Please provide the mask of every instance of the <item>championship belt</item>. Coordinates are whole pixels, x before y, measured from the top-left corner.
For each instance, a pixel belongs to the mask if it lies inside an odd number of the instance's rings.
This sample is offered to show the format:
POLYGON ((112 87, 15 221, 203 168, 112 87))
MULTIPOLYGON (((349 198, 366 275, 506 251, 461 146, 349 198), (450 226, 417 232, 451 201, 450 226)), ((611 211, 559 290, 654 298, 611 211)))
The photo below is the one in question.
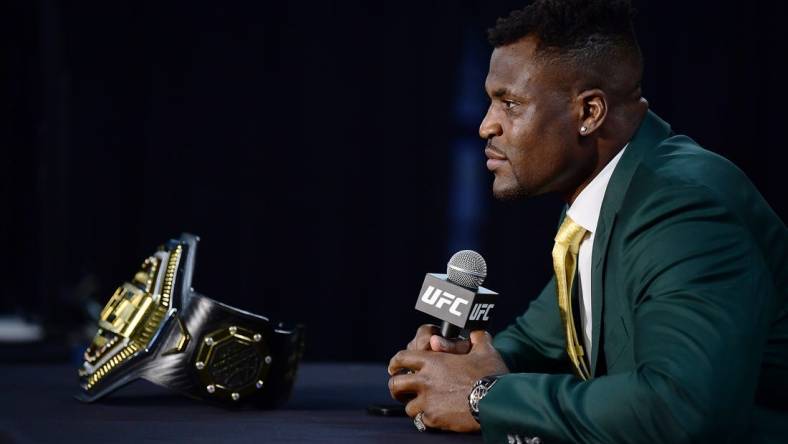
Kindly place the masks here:
POLYGON ((101 312, 97 332, 84 356, 84 362, 79 370, 81 390, 76 396, 81 401, 92 402, 137 379, 141 378, 191 397, 229 404, 248 402, 264 407, 274 407, 287 400, 291 391, 304 344, 304 329, 302 325, 289 326, 221 303, 195 292, 191 285, 193 275, 198 237, 184 233, 179 240, 171 240, 146 260, 131 281, 121 285, 101 312))

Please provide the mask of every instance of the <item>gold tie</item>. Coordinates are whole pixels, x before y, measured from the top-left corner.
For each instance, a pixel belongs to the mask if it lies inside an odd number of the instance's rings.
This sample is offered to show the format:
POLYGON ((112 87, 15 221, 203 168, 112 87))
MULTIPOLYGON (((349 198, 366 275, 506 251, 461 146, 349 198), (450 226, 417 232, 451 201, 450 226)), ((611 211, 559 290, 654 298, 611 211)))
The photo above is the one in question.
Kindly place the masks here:
POLYGON ((586 232, 584 228, 577 224, 567 214, 555 238, 555 243, 552 253, 556 282, 559 311, 566 334, 568 355, 574 366, 577 375, 586 381, 590 376, 584 357, 584 350, 578 339, 572 312, 572 304, 570 296, 577 265, 579 246, 586 232))

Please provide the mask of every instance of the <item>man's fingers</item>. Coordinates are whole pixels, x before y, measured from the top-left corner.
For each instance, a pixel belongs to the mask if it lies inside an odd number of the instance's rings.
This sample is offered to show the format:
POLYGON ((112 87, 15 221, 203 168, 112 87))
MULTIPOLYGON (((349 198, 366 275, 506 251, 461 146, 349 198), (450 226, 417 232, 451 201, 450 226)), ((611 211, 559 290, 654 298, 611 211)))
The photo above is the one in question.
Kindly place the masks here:
POLYGON ((456 354, 465 354, 469 351, 471 346, 469 341, 464 339, 446 339, 436 334, 431 336, 429 341, 431 350, 434 351, 456 354))
POLYGON ((492 346, 492 336, 487 332, 483 330, 475 330, 470 332, 470 341, 472 349, 483 346, 492 346))
POLYGON ((402 350, 391 358, 388 368, 389 375, 393 375, 401 371, 401 369, 417 371, 421 369, 424 363, 424 352, 418 351, 402 350))
POLYGON ((415 374, 405 374, 395 375, 389 378, 388 386, 392 397, 398 401, 405 402, 415 397, 414 394, 418 393, 424 386, 422 379, 419 375, 414 373, 415 374))
POLYGON ((408 402, 405 408, 406 413, 409 417, 413 418, 419 413, 423 412, 423 397, 419 396, 408 402))
POLYGON ((436 425, 437 423, 430 413, 430 412, 424 410, 425 406, 425 400, 423 396, 420 396, 407 403, 405 410, 407 415, 413 418, 420 413, 422 414, 422 421, 424 425, 428 428, 437 428, 436 425))
POLYGON ((440 331, 438 326, 430 324, 424 324, 419 327, 414 338, 407 346, 407 350, 422 351, 430 350, 430 337, 440 331))

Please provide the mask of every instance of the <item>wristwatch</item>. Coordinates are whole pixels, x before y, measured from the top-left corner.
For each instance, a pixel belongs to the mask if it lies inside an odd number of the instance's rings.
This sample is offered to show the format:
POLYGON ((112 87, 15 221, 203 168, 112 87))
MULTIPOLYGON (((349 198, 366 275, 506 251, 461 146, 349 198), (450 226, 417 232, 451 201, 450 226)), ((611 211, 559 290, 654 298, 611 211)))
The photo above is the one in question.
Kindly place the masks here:
POLYGON ((475 383, 468 397, 469 407, 471 414, 478 423, 479 421, 479 403, 487 394, 497 381, 499 377, 498 375, 483 377, 475 383))

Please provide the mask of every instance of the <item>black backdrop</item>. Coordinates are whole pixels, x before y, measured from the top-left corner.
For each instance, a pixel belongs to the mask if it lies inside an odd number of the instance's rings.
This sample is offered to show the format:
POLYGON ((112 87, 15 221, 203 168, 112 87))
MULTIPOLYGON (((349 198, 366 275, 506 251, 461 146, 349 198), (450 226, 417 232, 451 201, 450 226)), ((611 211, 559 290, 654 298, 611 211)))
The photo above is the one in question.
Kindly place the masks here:
MULTIPOLYGON (((306 322, 310 330, 307 358, 318 360, 385 360, 407 341, 424 319, 412 309, 424 272, 441 270, 455 248, 476 248, 486 257, 490 270, 488 285, 503 294, 495 319, 497 329, 522 310, 549 277, 551 240, 561 203, 552 195, 510 205, 491 200, 481 141, 473 141, 486 104, 481 87, 490 50, 484 42, 484 29, 521 2, 508 1, 118 2, 5 1, 2 12, 3 54, 2 191, 0 312, 20 312, 43 319, 58 332, 76 327, 84 301, 105 301, 119 282, 130 277, 143 258, 165 240, 185 230, 202 235, 195 286, 210 297, 276 318, 306 322), (461 152, 465 167, 456 167, 461 152)), ((636 2, 640 12, 636 25, 646 61, 644 91, 654 110, 679 130, 734 161, 748 174, 784 220, 787 208, 782 181, 786 123, 786 7, 783 2, 740 3, 663 1, 636 2)))

